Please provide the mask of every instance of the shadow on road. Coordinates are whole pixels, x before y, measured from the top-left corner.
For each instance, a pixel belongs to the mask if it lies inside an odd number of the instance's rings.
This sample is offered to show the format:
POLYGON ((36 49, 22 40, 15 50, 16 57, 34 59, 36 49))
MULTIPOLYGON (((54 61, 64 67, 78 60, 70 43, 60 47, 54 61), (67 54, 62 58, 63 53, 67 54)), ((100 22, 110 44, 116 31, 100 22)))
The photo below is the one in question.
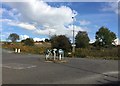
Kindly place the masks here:
MULTIPOLYGON (((104 81, 107 81, 107 83, 101 81, 96 81, 98 82, 104 86, 104 85, 109 85, 109 84, 116 84, 116 85, 120 86, 120 81, 119 80, 118 77, 116 77, 111 75, 107 75, 107 74, 99 73, 99 72, 91 71, 91 70, 83 69, 83 68, 74 67, 75 66, 67 65, 67 64, 55 63, 60 65, 67 66, 67 67, 74 68, 74 69, 82 70, 82 71, 91 72, 92 73, 103 75, 107 77, 112 77, 112 78, 115 78, 118 79, 118 81, 111 81, 112 80, 104 79, 104 81)), ((97 86, 100 86, 100 85, 97 85, 97 86)), ((112 86, 112 85, 111 85, 112 86)), ((113 86, 114 86, 114 85, 113 86)))
POLYGON ((93 71, 81 68, 75 67, 67 64, 59 63, 55 63, 57 64, 65 66, 71 68, 80 70, 92 73, 98 74, 108 77, 117 78, 117 79, 119 78, 111 75, 105 74, 98 72, 93 71))
POLYGON ((112 86, 116 85, 114 86, 120 86, 120 81, 110 81, 106 83, 105 83, 101 81, 97 81, 101 84, 96 86, 102 86, 100 85, 104 86, 107 85, 112 86))

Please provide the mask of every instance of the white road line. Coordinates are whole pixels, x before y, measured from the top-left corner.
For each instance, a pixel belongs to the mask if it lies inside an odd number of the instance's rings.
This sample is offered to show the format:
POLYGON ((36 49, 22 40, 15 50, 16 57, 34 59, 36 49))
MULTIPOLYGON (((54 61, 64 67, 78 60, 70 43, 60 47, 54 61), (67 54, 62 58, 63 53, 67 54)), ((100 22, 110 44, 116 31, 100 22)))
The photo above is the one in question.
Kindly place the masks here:
POLYGON ((26 68, 32 68, 37 66, 30 66, 26 68))
POLYGON ((2 67, 9 68, 13 68, 9 66, 4 66, 2 67))
POLYGON ((111 71, 109 72, 101 73, 106 75, 107 74, 119 74, 119 71, 111 71))
POLYGON ((7 63, 9 64, 4 64, 1 66, 5 68, 16 69, 25 69, 29 68, 38 67, 36 65, 26 64, 13 63, 7 63))
POLYGON ((25 69, 22 67, 14 67, 11 69, 25 69))

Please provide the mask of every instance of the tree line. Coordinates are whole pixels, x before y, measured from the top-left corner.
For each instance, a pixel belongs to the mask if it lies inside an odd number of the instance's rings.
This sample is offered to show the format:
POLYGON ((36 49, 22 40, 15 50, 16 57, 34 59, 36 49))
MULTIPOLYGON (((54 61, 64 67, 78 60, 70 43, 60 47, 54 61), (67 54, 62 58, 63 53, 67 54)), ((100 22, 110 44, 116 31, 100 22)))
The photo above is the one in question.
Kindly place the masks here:
MULTIPOLYGON (((112 45, 112 44, 116 38, 117 38, 115 33, 111 31, 106 27, 101 26, 103 27, 99 28, 100 29, 96 32, 95 37, 96 40, 95 41, 93 44, 95 47, 111 47, 112 45)), ((60 48, 66 51, 70 51, 72 47, 71 44, 72 46, 70 39, 64 35, 55 35, 51 37, 49 41, 49 39, 45 39, 46 42, 51 42, 51 47, 54 48, 58 48, 58 49, 60 48)), ((88 36, 88 33, 84 31, 79 31, 75 37, 75 40, 76 48, 85 48, 89 47, 89 44, 90 40, 88 36)), ((33 46, 34 44, 34 40, 32 38, 28 38, 26 39, 21 41, 21 43, 25 44, 23 45, 33 46)), ((13 42, 15 42, 20 39, 18 34, 14 33, 13 33, 9 35, 8 39, 12 41, 13 42)))

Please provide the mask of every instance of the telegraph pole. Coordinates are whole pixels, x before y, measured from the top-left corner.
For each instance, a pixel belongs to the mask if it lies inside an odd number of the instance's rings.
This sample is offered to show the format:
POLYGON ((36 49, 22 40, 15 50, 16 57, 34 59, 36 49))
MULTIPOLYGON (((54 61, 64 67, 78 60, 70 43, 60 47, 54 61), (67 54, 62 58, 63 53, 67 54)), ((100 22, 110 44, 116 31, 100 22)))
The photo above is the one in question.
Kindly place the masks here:
POLYGON ((51 32, 49 30, 49 40, 51 37, 51 32))
POLYGON ((72 51, 73 57, 75 57, 75 45, 76 47, 75 42, 75 38, 74 33, 75 35, 74 24, 74 17, 72 17, 73 21, 73 38, 72 51))

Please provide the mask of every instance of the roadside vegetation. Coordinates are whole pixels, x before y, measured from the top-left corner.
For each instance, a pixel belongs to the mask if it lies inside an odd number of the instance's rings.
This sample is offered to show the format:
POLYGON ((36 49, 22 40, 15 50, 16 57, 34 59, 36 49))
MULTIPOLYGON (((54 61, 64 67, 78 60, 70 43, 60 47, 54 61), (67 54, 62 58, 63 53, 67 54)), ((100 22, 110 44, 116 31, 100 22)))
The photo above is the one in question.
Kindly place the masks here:
MULTIPOLYGON (((75 56, 79 58, 92 58, 92 59, 96 58, 101 59, 105 59, 120 60, 119 56, 119 52, 120 46, 116 45, 114 41, 117 38, 115 33, 111 32, 108 28, 104 27, 102 27, 96 32, 95 37, 95 42, 90 44, 90 40, 88 36, 87 32, 79 31, 76 36, 75 38, 76 48, 75 56)), ((64 35, 55 35, 50 38, 52 39, 45 39, 45 41, 35 42, 34 41, 32 38, 28 38, 23 40, 20 41, 22 42, 17 42, 15 41, 19 40, 19 35, 18 35, 15 33, 11 34, 10 34, 8 38, 12 42, 3 42, 5 43, 1 46, 6 49, 15 50, 15 48, 17 48, 21 49, 22 53, 26 53, 39 54, 44 54, 47 48, 48 49, 54 49, 52 48, 63 49, 65 52, 65 56, 70 57, 72 57, 72 46, 70 39, 64 35)))
POLYGON ((91 58, 96 59, 94 58, 101 59, 107 59, 118 60, 119 59, 120 61, 120 58, 118 56, 118 47, 114 47, 110 48, 103 48, 99 49, 95 48, 77 48, 76 51, 76 55, 75 53, 76 57, 87 58, 91 58))
POLYGON ((11 44, 13 43, 6 43, 2 45, 2 48, 7 49, 14 51, 15 51, 16 48, 21 50, 21 53, 25 53, 38 54, 44 54, 44 53, 47 48, 51 48, 51 44, 49 43, 44 43, 41 45, 28 46, 23 44, 24 43, 18 42, 20 43, 11 44))

